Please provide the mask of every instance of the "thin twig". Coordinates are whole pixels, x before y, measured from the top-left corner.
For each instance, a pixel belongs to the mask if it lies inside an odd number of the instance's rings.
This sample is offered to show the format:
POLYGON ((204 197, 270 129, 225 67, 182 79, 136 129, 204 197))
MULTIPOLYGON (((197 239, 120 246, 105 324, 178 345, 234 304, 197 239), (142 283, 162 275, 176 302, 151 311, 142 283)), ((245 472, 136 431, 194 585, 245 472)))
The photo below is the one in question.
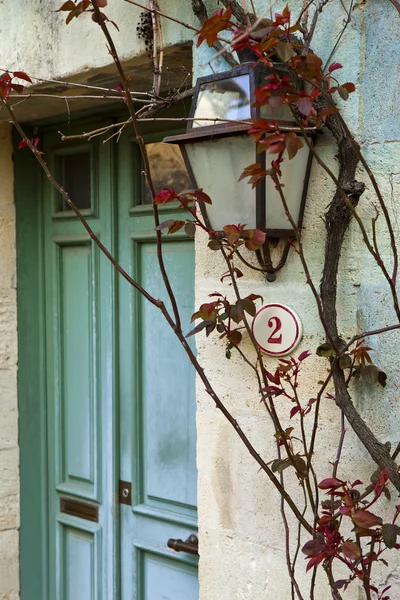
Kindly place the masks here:
MULTIPOLYGON (((385 218, 390 238, 393 257, 393 270, 391 279, 392 285, 392 293, 397 297, 395 286, 397 277, 398 267, 398 254, 395 235, 387 207, 374 175, 369 166, 358 144, 356 144, 354 137, 351 133, 345 121, 340 113, 338 113, 338 117, 344 129, 349 140, 352 144, 359 157, 361 163, 366 171, 369 178, 372 184, 380 206, 385 218)), ((395 310, 400 319, 400 311, 395 310)))
MULTIPOLYGON (((287 568, 291 582, 292 594, 292 598, 294 598, 294 594, 293 592, 295 589, 297 596, 298 600, 304 600, 300 590, 299 585, 296 579, 293 565, 290 554, 290 531, 288 522, 285 510, 285 503, 283 498, 281 496, 280 508, 282 519, 284 525, 285 533, 285 548, 286 562, 287 568)), ((283 488, 284 486, 284 475, 283 471, 280 475, 280 480, 283 488)), ((280 458, 280 447, 277 441, 278 455, 280 458)), ((300 528, 298 534, 298 547, 300 540, 300 528)), ((303 493, 304 491, 304 484, 303 487, 303 493)), ((305 514, 304 510, 302 514, 305 514)))
POLYGON ((341 39, 344 34, 346 29, 351 21, 352 9, 354 1, 355 0, 351 0, 350 6, 347 14, 347 18, 340 33, 332 50, 322 70, 325 71, 336 51, 336 50, 340 43, 341 39))
POLYGON ((40 153, 33 145, 31 140, 27 136, 17 120, 11 107, 7 101, 0 95, 0 103, 8 112, 15 127, 27 145, 34 155, 52 186, 59 192, 67 204, 74 212, 88 233, 90 237, 117 270, 124 278, 152 304, 160 309, 169 324, 174 324, 162 301, 157 299, 152 296, 123 269, 96 235, 80 211, 73 202, 64 188, 57 183, 40 153))
POLYGON ((249 16, 246 0, 241 0, 242 4, 243 11, 246 25, 249 27, 251 26, 251 22, 249 16))
POLYGON ((296 24, 300 24, 302 18, 304 13, 308 11, 309 7, 317 0, 310 0, 307 2, 305 2, 303 7, 296 21, 296 24))
MULTIPOLYGON (((39 78, 29 74, 30 78, 36 81, 44 83, 49 83, 71 87, 108 92, 114 92, 113 88, 109 88, 80 83, 49 79, 39 78)), ((137 95, 146 96, 150 96, 149 92, 133 92, 137 95)), ((0 67, 0 71, 9 72, 13 72, 11 69, 0 67)))
POLYGON ((282 184, 276 175, 273 179, 275 184, 285 211, 286 216, 291 224, 296 236, 298 244, 298 252, 305 274, 308 285, 309 285, 315 299, 320 319, 325 331, 325 333, 332 346, 335 347, 334 341, 329 331, 325 321, 321 299, 319 294, 311 277, 306 259, 304 253, 302 241, 301 230, 299 229, 290 212, 282 189, 282 184))
MULTIPOLYGON (((113 59, 121 79, 121 84, 124 90, 126 97, 126 101, 130 115, 132 124, 143 161, 144 170, 151 194, 153 198, 156 196, 151 174, 149 161, 144 141, 141 135, 132 99, 128 88, 127 79, 121 63, 113 40, 108 30, 106 23, 101 16, 101 12, 97 4, 97 0, 91 0, 98 23, 104 34, 109 46, 109 51, 113 59)), ((161 243, 161 233, 158 228, 159 222, 158 210, 157 205, 153 202, 153 212, 156 229, 156 237, 157 257, 164 284, 170 299, 175 320, 176 329, 179 331, 181 327, 180 315, 175 296, 172 290, 170 281, 167 274, 163 258, 161 243)))
MULTIPOLYGON (((34 92, 35 93, 28 94, 10 95, 10 99, 17 99, 24 98, 29 99, 34 98, 49 99, 53 100, 53 99, 65 101, 76 100, 112 100, 117 101, 121 100, 121 94, 115 91, 115 95, 86 95, 86 94, 70 96, 71 95, 45 94, 34 92)), ((137 103, 148 104, 152 102, 150 99, 132 97, 132 100, 137 103)))
POLYGON ((399 442, 395 450, 392 455, 392 460, 396 460, 396 459, 400 453, 400 442, 399 442))
POLYGON ((343 411, 341 414, 341 431, 337 452, 336 457, 333 466, 332 477, 335 478, 337 477, 337 473, 340 460, 346 431, 345 424, 345 419, 343 411))
MULTIPOLYGON (((364 224, 355 207, 338 179, 327 165, 321 158, 308 138, 304 130, 303 137, 310 150, 317 161, 329 176, 335 184, 337 190, 353 217, 356 221, 361 231, 364 242, 368 250, 375 260, 381 270, 387 281, 391 290, 395 312, 400 322, 400 310, 396 287, 383 262, 379 255, 377 255, 371 243, 364 224)), ((302 128, 302 124, 295 113, 293 112, 294 117, 300 128, 302 128)), ((344 122, 341 118, 341 122, 344 123, 344 122)), ((371 172, 372 179, 374 178, 371 172)))
MULTIPOLYGON (((268 13, 268 10, 265 10, 261 16, 255 21, 251 27, 241 34, 235 38, 234 42, 235 44, 244 39, 253 31, 255 30, 268 13)), ((227 41, 226 45, 209 59, 204 65, 209 65, 217 59, 221 55, 227 52, 232 52, 232 41, 227 41)))
MULTIPOLYGON (((152 9, 150 12, 152 22, 153 38, 153 90, 154 94, 159 95, 161 86, 161 72, 160 58, 158 53, 160 40, 159 39, 159 15, 157 15, 157 0, 150 0, 150 8, 152 9)), ((161 47, 160 50, 161 53, 161 47)))

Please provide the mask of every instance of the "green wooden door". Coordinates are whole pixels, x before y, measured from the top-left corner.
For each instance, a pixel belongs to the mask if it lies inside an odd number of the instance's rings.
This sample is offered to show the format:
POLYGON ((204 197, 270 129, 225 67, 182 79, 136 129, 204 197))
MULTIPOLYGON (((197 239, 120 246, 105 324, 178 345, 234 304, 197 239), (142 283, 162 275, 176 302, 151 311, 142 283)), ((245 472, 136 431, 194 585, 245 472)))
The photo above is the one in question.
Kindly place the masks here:
MULTIPOLYGON (((34 451, 46 452, 42 496, 47 502, 46 518, 42 518, 42 537, 38 559, 45 571, 40 595, 33 597, 29 590, 36 569, 23 558, 22 597, 27 600, 198 600, 197 557, 172 551, 166 546, 169 538, 185 539, 196 531, 195 405, 194 377, 177 342, 155 308, 146 304, 116 273, 71 212, 47 183, 43 185, 41 208, 42 233, 37 237, 41 250, 42 301, 38 309, 44 314, 42 346, 44 375, 41 393, 45 398, 46 442, 34 451), (120 504, 119 489, 121 480, 132 486, 128 504, 120 504)), ((127 136, 116 145, 103 143, 96 138, 88 143, 60 144, 58 134, 53 130, 44 134, 45 158, 85 214, 93 230, 127 270, 156 296, 167 300, 158 270, 151 210, 140 174, 141 166, 135 142, 127 136)), ((193 244, 184 236, 175 235, 165 244, 165 261, 182 311, 183 323, 188 327, 193 308, 194 267, 193 244)), ((157 177, 176 163, 176 156, 164 163, 154 136, 150 146, 157 177)), ((22 556, 27 556, 33 514, 22 516, 22 556)), ((21 425, 21 437, 29 426, 23 413, 21 425)), ((28 457, 21 451, 22 473, 28 457)), ((185 179, 178 167, 174 176, 185 179)), ((29 265, 27 256, 19 264, 29 265)), ((85 124, 86 131, 95 124, 85 124)))
MULTIPOLYGON (((120 357, 121 435, 121 478, 135 483, 130 504, 121 507, 122 581, 122 600, 194 600, 198 598, 197 557, 186 553, 176 553, 167 548, 168 538, 185 540, 197 531, 196 484, 194 374, 182 349, 168 326, 160 317, 158 309, 147 303, 122 280, 120 287, 119 327, 122 353, 120 357)), ((138 150, 132 139, 127 136, 118 145, 119 181, 119 254, 137 279, 154 296, 169 304, 158 266, 154 228, 151 204, 142 203, 146 200, 141 179, 132 177, 131 164, 139 164, 138 150)), ((184 327, 188 328, 194 304, 194 256, 192 244, 183 233, 164 238, 163 253, 167 271, 175 291, 184 327)), ((177 149, 151 142, 148 147, 158 190, 165 175, 184 189, 190 183, 184 180, 175 155, 177 149)), ((177 208, 162 210, 161 219, 176 218, 177 208)))

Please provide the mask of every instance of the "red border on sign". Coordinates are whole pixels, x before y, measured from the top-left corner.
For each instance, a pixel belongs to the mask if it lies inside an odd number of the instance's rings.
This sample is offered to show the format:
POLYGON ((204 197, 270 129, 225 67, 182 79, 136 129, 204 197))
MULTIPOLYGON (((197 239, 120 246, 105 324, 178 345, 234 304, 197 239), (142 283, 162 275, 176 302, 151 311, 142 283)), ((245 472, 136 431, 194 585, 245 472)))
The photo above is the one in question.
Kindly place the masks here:
POLYGON ((255 337, 254 330, 254 324, 255 320, 260 313, 264 310, 271 307, 278 307, 282 309, 288 313, 293 319, 295 323, 296 327, 296 332, 295 339, 290 346, 286 349, 276 352, 265 349, 255 338, 259 347, 266 353, 270 355, 274 355, 278 356, 287 354, 296 345, 299 340, 299 327, 297 319, 294 313, 290 309, 283 305, 278 303, 273 303, 265 305, 259 309, 254 317, 252 324, 252 332, 255 337))

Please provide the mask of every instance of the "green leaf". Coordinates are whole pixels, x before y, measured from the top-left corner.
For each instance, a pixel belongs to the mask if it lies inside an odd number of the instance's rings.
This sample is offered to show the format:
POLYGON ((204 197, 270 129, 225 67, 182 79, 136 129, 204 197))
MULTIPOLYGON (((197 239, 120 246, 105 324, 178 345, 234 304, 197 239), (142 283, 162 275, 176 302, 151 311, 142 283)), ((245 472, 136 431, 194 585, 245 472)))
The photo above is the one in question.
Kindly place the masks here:
POLYGON ((379 369, 378 378, 378 383, 383 387, 385 387, 386 386, 387 374, 383 371, 379 369))
POLYGON ((189 332, 185 337, 187 338, 198 333, 204 329, 210 326, 210 325, 214 325, 214 322, 211 320, 207 320, 209 321, 204 321, 202 322, 189 332))
POLYGON ((321 357, 325 357, 327 358, 336 356, 336 353, 332 346, 328 343, 324 343, 319 346, 316 351, 316 354, 321 357))
POLYGON ((256 313, 256 307, 254 303, 254 302, 247 298, 243 299, 241 302, 244 311, 246 311, 250 316, 254 317, 256 313))
POLYGON ((400 528, 395 524, 387 523, 382 526, 382 534, 383 540, 387 547, 391 549, 395 547, 397 536, 400 532, 400 528))
POLYGON ((377 382, 378 382, 379 370, 376 366, 371 364, 372 365, 367 365, 361 369, 361 375, 362 379, 368 383, 373 384, 377 382))
POLYGON ((196 228, 195 224, 191 221, 190 221, 186 223, 184 228, 185 230, 186 235, 191 238, 194 238, 195 234, 196 228))
POLYGON ((349 95, 349 93, 346 88, 342 86, 338 86, 337 90, 341 98, 346 101, 348 99, 349 95))
POLYGON ((279 41, 278 42, 276 46, 277 52, 282 61, 286 62, 290 60, 292 57, 294 53, 292 44, 287 42, 279 41))
POLYGON ((339 357, 339 366, 342 370, 350 368, 352 364, 352 359, 350 355, 349 354, 345 354, 339 357))
POLYGON ((296 454, 293 458, 297 472, 302 475, 306 475, 307 471, 307 467, 305 462, 302 457, 296 454))
POLYGON ((208 248, 214 251, 219 250, 222 248, 222 243, 220 240, 216 239, 211 239, 208 243, 208 248))
POLYGON ((72 0, 67 0, 67 1, 63 3, 63 5, 55 12, 66 11, 70 11, 75 9, 76 7, 76 6, 72 0))
POLYGON ((292 465, 288 457, 287 459, 277 459, 272 462, 271 468, 274 473, 276 472, 281 473, 287 468, 292 465))

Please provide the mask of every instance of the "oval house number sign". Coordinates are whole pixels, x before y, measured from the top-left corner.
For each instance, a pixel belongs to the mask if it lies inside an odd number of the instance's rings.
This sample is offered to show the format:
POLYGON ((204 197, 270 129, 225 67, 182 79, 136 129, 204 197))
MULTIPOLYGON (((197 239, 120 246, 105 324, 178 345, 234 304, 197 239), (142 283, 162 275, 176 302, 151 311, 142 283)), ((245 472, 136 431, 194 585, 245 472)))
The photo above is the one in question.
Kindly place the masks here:
POLYGON ((283 356, 292 353, 301 340, 302 334, 302 324, 297 314, 290 308, 282 304, 274 303, 264 305, 260 308, 254 317, 252 326, 253 334, 257 343, 262 351, 269 355, 276 356, 283 356))

